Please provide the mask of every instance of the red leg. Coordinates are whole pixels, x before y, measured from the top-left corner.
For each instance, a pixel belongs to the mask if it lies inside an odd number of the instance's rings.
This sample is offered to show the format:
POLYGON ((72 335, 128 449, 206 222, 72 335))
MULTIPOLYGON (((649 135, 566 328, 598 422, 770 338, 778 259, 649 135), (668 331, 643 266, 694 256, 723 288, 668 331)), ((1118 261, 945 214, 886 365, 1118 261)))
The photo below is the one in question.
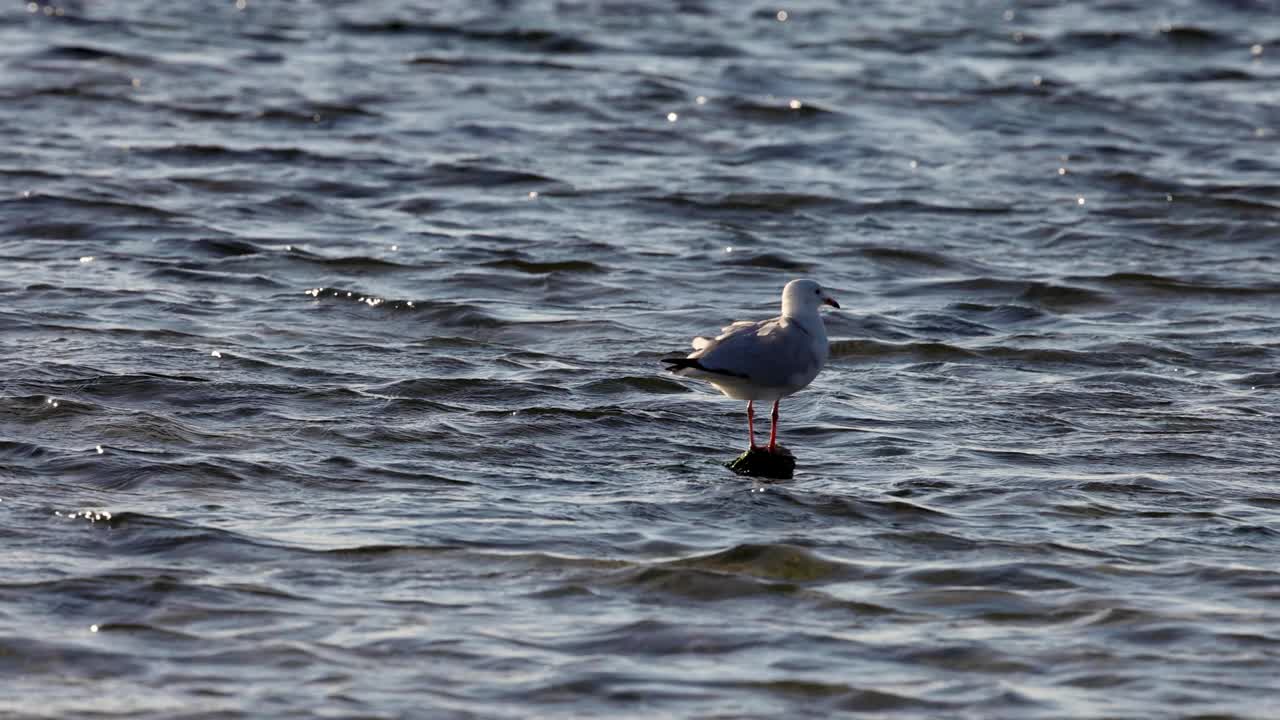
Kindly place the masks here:
POLYGON ((776 446, 776 441, 778 417, 778 409, 779 401, 775 399, 773 406, 771 416, 771 425, 770 438, 768 450, 771 453, 775 452, 776 446))
POLYGON ((748 445, 751 450, 757 449, 754 440, 753 413, 753 401, 749 400, 747 409, 749 436, 750 440, 748 445))

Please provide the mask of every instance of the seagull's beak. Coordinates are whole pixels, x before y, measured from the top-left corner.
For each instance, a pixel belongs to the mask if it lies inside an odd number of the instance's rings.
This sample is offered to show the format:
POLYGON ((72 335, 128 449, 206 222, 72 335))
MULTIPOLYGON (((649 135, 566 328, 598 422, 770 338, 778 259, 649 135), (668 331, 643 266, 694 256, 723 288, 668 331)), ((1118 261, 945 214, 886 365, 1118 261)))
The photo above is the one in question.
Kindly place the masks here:
POLYGON ((841 307, 837 301, 832 298, 828 297, 823 297, 823 303, 837 309, 841 307))

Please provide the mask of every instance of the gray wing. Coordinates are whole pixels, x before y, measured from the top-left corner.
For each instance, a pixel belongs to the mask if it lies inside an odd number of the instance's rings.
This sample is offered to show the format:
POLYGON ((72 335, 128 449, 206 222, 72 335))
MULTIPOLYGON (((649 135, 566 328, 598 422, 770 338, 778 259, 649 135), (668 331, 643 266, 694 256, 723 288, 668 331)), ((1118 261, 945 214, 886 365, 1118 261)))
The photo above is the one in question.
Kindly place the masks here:
POLYGON ((726 327, 723 334, 713 339, 699 338, 708 342, 688 357, 698 359, 703 367, 713 372, 720 372, 745 378, 750 382, 764 386, 787 386, 793 377, 811 370, 821 362, 814 347, 813 338, 804 330, 794 323, 780 317, 758 322, 742 322, 726 327))

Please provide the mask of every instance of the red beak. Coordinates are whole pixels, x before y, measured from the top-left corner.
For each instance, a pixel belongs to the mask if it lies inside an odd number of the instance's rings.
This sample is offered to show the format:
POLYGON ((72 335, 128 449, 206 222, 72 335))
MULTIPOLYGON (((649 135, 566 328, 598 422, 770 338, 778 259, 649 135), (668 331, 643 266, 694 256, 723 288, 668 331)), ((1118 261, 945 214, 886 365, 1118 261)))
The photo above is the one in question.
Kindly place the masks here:
POLYGON ((839 304, 836 300, 828 297, 823 300, 823 303, 837 309, 841 308, 839 304))

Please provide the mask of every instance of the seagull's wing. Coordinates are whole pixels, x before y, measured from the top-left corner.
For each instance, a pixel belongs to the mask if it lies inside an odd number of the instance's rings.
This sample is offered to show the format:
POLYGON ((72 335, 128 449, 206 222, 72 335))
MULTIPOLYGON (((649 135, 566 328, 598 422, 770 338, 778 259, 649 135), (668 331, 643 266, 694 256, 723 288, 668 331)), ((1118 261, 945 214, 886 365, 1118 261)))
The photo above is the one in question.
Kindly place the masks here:
MULTIPOLYGON (((736 332, 741 331, 747 328, 755 328, 767 321, 738 321, 722 328, 719 336, 712 338, 701 336, 695 337, 692 342, 692 347, 696 350, 702 350, 722 340, 736 332)), ((775 321, 780 318, 774 318, 775 321)))
POLYGON ((806 373, 821 364, 821 358, 809 333, 792 321, 780 317, 757 322, 740 322, 726 327, 724 333, 714 339, 698 338, 708 342, 688 357, 696 359, 704 371, 741 378, 755 385, 778 387, 789 385, 794 377, 806 373))

